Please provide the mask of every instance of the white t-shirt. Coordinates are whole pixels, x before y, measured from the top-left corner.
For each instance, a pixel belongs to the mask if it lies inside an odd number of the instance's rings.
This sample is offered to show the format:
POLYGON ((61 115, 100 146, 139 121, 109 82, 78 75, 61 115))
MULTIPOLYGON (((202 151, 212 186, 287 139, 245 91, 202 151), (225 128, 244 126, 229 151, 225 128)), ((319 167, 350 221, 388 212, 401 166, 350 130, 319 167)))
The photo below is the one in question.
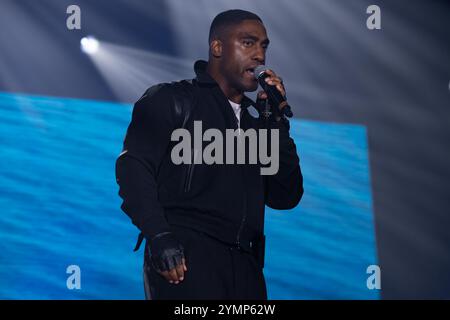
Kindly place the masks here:
POLYGON ((241 105, 233 102, 234 101, 229 100, 229 102, 231 106, 232 107, 237 119, 238 123, 238 127, 240 128, 240 117, 241 105))

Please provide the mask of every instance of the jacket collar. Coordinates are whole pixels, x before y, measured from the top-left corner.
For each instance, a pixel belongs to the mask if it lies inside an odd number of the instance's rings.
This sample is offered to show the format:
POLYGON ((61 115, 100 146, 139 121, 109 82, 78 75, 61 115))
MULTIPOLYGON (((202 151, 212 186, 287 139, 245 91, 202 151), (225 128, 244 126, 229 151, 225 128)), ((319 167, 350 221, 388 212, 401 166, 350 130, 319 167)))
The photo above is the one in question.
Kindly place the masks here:
MULTIPOLYGON (((217 82, 206 72, 207 64, 207 62, 203 60, 197 60, 194 65, 194 70, 196 74, 196 80, 199 84, 215 86, 217 85, 218 86, 217 82)), ((255 106, 256 108, 255 102, 246 96, 244 95, 242 100, 241 103, 241 107, 246 109, 250 106, 255 106)))

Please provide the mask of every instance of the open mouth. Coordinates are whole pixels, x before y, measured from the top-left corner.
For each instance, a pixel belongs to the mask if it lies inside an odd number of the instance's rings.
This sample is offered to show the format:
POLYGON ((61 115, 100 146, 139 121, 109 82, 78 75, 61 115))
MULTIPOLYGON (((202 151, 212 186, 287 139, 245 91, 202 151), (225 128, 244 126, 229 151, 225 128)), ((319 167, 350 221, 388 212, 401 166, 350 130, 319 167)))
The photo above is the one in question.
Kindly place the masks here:
POLYGON ((254 78, 254 72, 255 68, 249 68, 245 70, 245 73, 249 75, 254 78))

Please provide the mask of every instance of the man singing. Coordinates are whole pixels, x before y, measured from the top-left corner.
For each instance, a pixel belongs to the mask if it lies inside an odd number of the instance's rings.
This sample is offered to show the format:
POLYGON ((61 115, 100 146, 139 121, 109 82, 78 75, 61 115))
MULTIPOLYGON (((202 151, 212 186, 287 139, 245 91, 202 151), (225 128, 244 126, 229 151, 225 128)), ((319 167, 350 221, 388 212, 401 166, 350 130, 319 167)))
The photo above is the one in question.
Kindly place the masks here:
MULTIPOLYGON (((197 61, 194 66, 196 78, 192 80, 161 84, 152 87, 136 102, 124 142, 123 150, 116 162, 116 178, 120 188, 119 194, 123 201, 121 208, 141 231, 136 250, 143 239, 146 239, 144 259, 144 285, 146 299, 268 299, 263 271, 265 245, 264 226, 264 206, 279 210, 295 208, 303 194, 303 179, 294 142, 289 135, 289 122, 281 113, 273 112, 268 121, 253 117, 247 109, 251 106, 259 107, 243 93, 257 90, 258 83, 253 70, 264 63, 269 42, 264 25, 258 15, 242 10, 230 10, 221 13, 214 18, 210 28, 208 61, 197 61), (198 163, 198 150, 191 150, 191 163, 175 164, 170 156, 175 143, 171 137, 175 129, 184 128, 194 135, 194 121, 201 121, 203 130, 214 128, 225 134, 226 129, 259 129, 278 130, 279 168, 274 175, 261 175, 261 164, 198 163)), ((286 93, 281 78, 268 69, 266 83, 273 86, 285 97, 286 93)), ((267 94, 262 91, 258 93, 258 100, 267 99, 267 94)))

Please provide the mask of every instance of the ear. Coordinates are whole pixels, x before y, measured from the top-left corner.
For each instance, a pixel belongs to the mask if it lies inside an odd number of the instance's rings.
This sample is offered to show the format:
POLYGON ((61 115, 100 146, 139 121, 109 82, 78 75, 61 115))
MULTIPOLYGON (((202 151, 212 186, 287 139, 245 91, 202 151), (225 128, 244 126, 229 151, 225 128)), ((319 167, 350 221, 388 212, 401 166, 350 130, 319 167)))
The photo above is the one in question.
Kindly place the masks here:
POLYGON ((222 50, 223 48, 222 43, 221 41, 216 39, 217 40, 213 40, 210 44, 210 49, 211 53, 214 57, 218 58, 222 56, 222 50))

